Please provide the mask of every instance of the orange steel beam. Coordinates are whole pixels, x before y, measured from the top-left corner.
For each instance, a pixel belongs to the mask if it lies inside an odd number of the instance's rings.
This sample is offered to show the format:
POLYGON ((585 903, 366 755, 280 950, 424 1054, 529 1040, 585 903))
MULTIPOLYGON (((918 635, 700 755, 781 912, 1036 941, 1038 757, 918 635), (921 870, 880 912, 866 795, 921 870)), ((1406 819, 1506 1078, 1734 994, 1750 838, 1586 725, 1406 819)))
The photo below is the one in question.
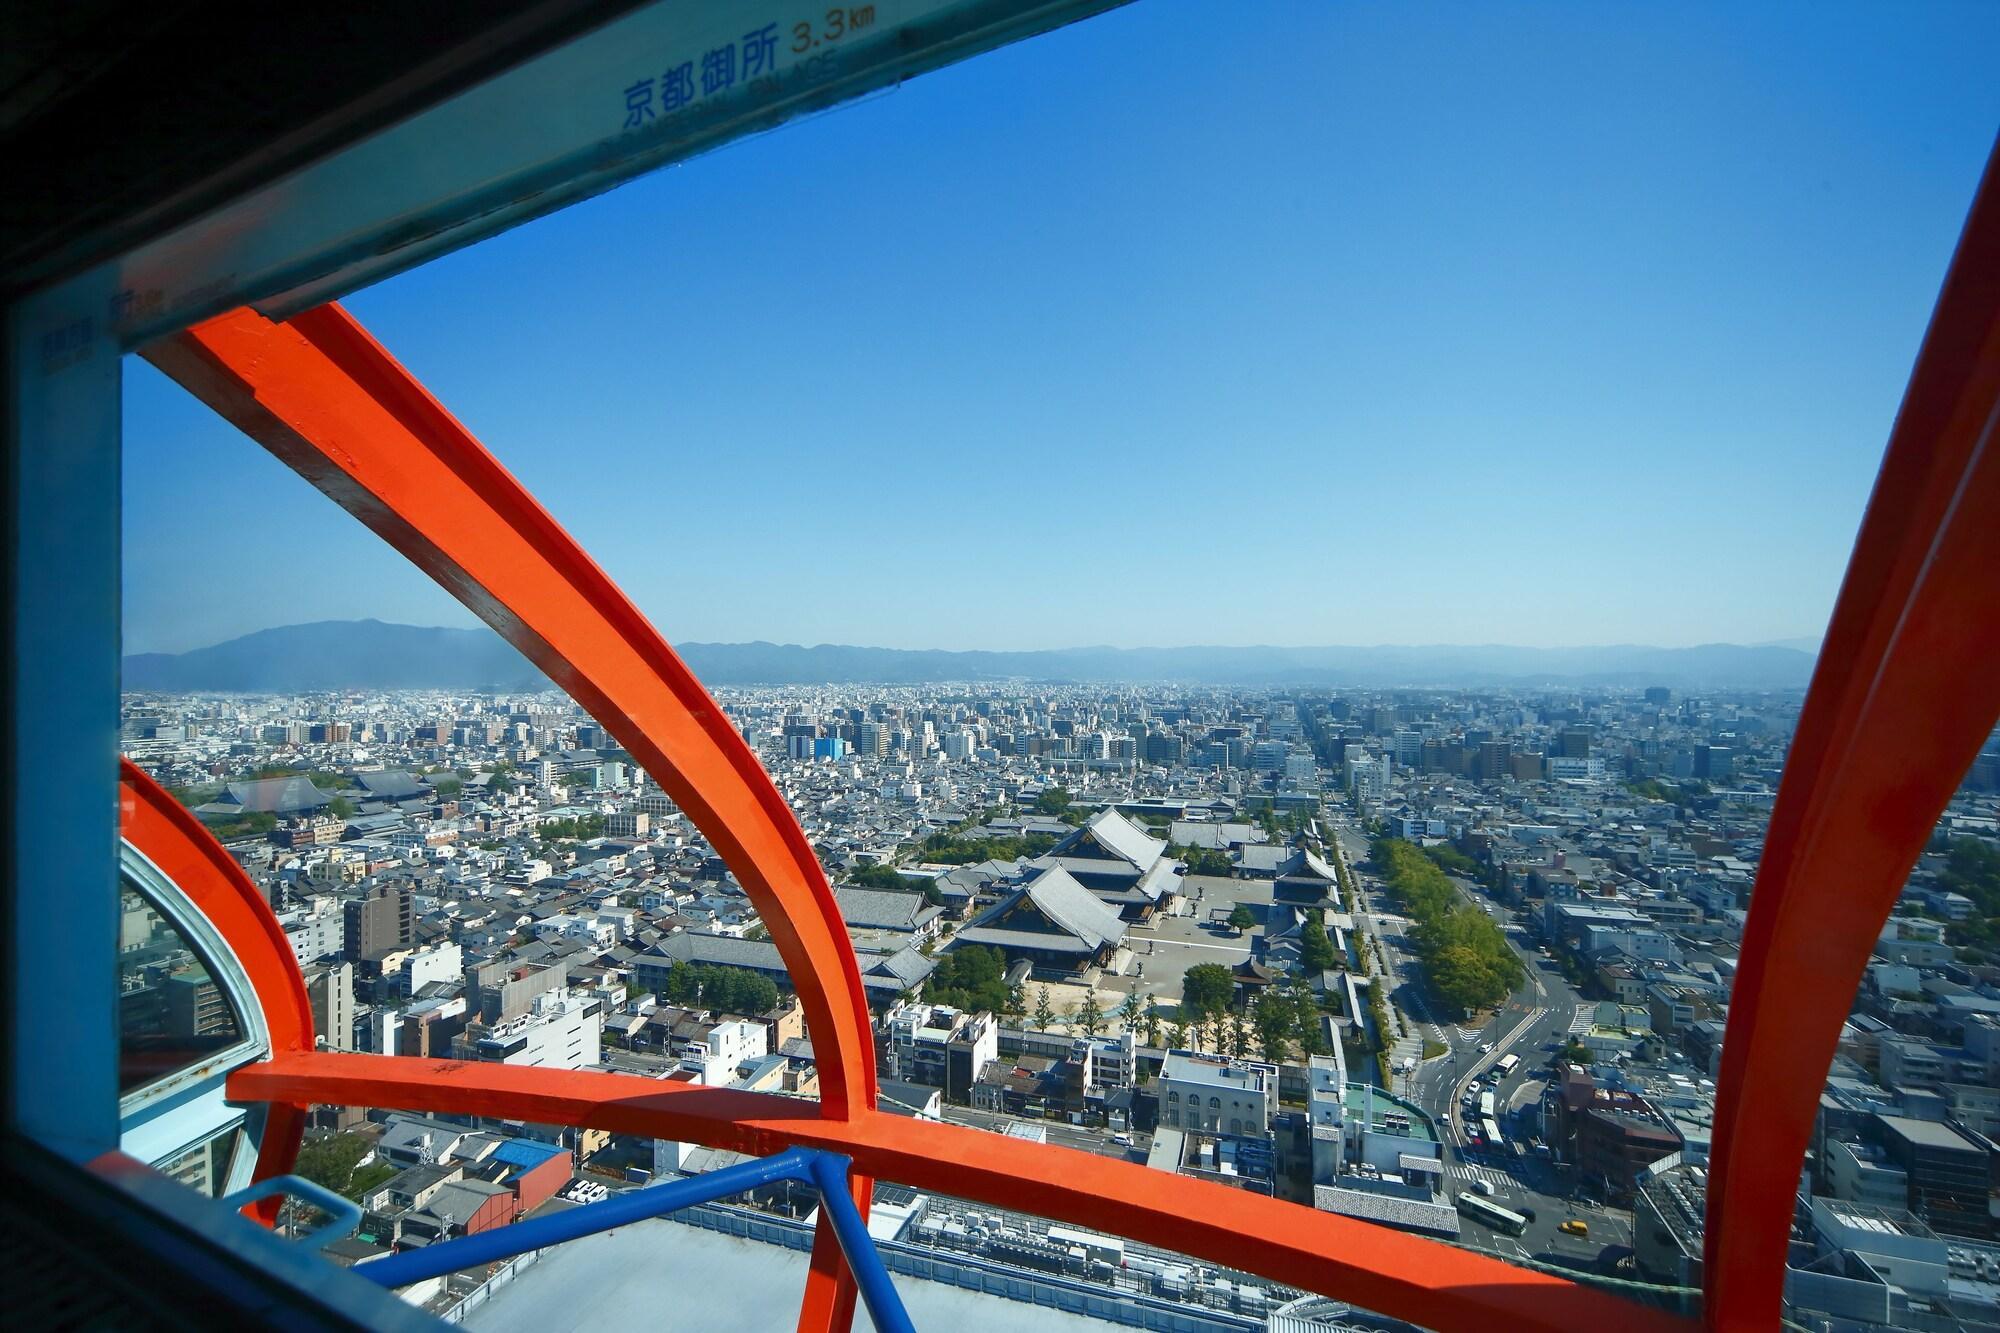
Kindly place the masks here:
MULTIPOLYGON (((244 308, 163 339, 142 354, 353 514, 479 615, 607 728, 686 812, 735 873, 764 919, 801 999, 819 1064, 824 1114, 841 1119, 874 1111, 875 1053, 859 967, 822 869, 798 822, 728 718, 646 618, 512 475, 343 309, 330 304, 277 324, 244 308)), ((851 1280, 829 1251, 809 1279, 808 1304, 833 1314, 852 1308, 851 1280), (837 1271, 843 1292, 822 1290, 837 1271)), ((846 1328, 832 1319, 813 1328, 846 1328)))
MULTIPOLYGON (((231 1078, 231 1095, 299 1106, 320 1102, 505 1114, 767 1151, 789 1142, 840 1148, 856 1157, 858 1199, 875 1175, 1104 1227, 1430 1324, 1461 1326, 1501 1316, 1513 1328, 1566 1328, 1596 1317, 1669 1330, 1687 1325, 1576 1284, 1384 1229, 1075 1152, 1036 1148, 975 1131, 912 1122, 875 1111, 873 1050, 859 971, 825 878, 796 821, 720 710, 636 609, 511 476, 341 309, 326 306, 279 325, 239 310, 144 349, 150 360, 336 500, 472 608, 604 724, 683 807, 736 871, 766 920, 807 1009, 827 1095, 818 1107, 776 1098, 760 1130, 757 1101, 710 1090, 673 1108, 711 1107, 707 1116, 663 1112, 658 1082, 608 1076, 297 1052, 231 1078)), ((852 1307, 851 1277, 828 1250, 812 1265, 800 1328, 842 1328, 852 1307)))
POLYGON ((1709 1186, 1705 1252, 1707 1320, 1717 1329, 1774 1328, 1780 1313, 1793 1200, 1822 1086, 1871 949, 1935 823, 2000 714, 2000 306, 2000 151, 1996 151, 1979 190, 1912 375, 1834 612, 1786 765, 1752 899, 1725 1037, 1709 1186))
POLYGON ((1500 1259, 1256 1194, 1075 1150, 1029 1143, 981 1130, 872 1111, 841 1120, 820 1118, 811 1103, 768 1094, 664 1083, 635 1076, 381 1056, 307 1052, 244 1068, 230 1077, 230 1096, 240 1099, 363 1105, 523 1119, 707 1144, 761 1156, 795 1145, 839 1151, 872 1177, 1103 1229, 1439 1329, 1567 1330, 1614 1327, 1621 1333, 1690 1333, 1692 1322, 1559 1277, 1516 1267, 1500 1259))
MULTIPOLYGON (((120 834, 185 894, 224 937, 247 974, 261 1008, 274 1054, 309 1052, 316 1046, 308 994, 290 943, 264 897, 234 859, 206 828, 161 786, 126 758, 120 761, 120 834)), ((268 1109, 253 1178, 260 1180, 292 1171, 304 1129, 304 1106, 275 1102, 268 1109)), ((245 1212, 270 1226, 278 1216, 278 1198, 246 1206, 245 1212)))

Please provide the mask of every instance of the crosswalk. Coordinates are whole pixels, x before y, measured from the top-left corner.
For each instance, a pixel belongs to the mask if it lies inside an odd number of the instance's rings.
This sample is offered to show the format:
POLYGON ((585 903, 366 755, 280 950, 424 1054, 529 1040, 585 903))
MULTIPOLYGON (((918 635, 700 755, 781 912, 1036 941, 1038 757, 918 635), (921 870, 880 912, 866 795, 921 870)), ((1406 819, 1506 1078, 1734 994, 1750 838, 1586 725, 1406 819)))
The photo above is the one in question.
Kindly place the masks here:
POLYGON ((1484 1180, 1498 1190, 1506 1190, 1514 1187, 1515 1182, 1507 1173, 1495 1168, 1472 1165, 1464 1162, 1455 1162, 1446 1168, 1447 1184, 1451 1192, 1470 1187, 1475 1181, 1484 1180))
POLYGON ((1594 1016, 1593 1011, 1588 1008, 1579 1008, 1572 1016, 1569 1032, 1572 1036, 1589 1031, 1592 1025, 1594 1016))

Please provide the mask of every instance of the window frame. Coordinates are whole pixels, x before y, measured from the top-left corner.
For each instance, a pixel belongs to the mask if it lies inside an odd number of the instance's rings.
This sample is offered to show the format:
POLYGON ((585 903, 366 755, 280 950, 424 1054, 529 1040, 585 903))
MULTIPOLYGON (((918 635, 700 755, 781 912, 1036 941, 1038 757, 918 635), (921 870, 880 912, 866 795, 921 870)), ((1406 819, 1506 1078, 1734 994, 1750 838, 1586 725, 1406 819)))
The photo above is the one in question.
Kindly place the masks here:
POLYGON ((167 922, 202 963, 230 1006, 240 1033, 238 1040, 122 1093, 117 1101, 120 1150, 149 1164, 160 1165, 229 1133, 236 1136, 224 1178, 214 1182, 217 1195, 247 1186, 254 1170, 265 1112, 263 1104, 228 1102, 224 1085, 231 1071, 269 1056, 272 1042, 260 1002, 235 951, 181 889, 145 855, 128 842, 121 842, 118 863, 120 891, 128 887, 167 922))

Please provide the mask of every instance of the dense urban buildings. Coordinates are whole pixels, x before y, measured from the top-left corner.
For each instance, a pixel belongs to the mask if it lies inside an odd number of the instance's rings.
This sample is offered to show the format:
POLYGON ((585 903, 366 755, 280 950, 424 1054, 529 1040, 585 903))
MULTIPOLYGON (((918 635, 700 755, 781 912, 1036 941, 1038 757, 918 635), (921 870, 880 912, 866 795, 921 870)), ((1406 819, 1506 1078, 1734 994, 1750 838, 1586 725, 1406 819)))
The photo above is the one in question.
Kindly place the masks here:
MULTIPOLYGON (((1551 689, 1286 691, 987 684, 725 690, 720 699, 795 811, 835 887, 875 1016, 884 1107, 1084 1148, 1385 1225, 1673 1286, 1698 1279, 1700 1201, 1736 953, 1798 699, 1795 693, 1551 689)), ((597 725, 560 696, 413 692, 129 697, 125 747, 220 835, 270 900, 303 967, 321 1041, 330 1048, 625 1072, 798 1096, 816 1094, 812 1045, 777 947, 721 856, 597 725)), ((1920 1306, 1974 1322, 2000 1315, 1995 1139, 2000 1096, 2000 746, 1988 746, 1945 816, 1880 941, 1830 1075, 1797 1208, 1798 1318, 1920 1306), (1888 1232, 1934 1276, 1923 1289, 1873 1276, 1888 1232)), ((462 1235, 518 1216, 559 1172, 585 1190, 719 1168, 732 1154, 591 1132, 354 1113, 329 1126, 376 1164, 365 1198, 376 1246, 462 1235)), ((1116 1242, 911 1193, 877 1215, 885 1234, 985 1263, 1097 1282, 1143 1299, 1254 1316, 1296 1294, 1132 1250, 1114 1265, 1097 1251, 1116 1242)), ((227 1039, 229 1015, 135 896, 128 914, 127 1037, 134 1044, 227 1039)), ((777 1218, 806 1206, 787 1189, 751 1201, 777 1218)))

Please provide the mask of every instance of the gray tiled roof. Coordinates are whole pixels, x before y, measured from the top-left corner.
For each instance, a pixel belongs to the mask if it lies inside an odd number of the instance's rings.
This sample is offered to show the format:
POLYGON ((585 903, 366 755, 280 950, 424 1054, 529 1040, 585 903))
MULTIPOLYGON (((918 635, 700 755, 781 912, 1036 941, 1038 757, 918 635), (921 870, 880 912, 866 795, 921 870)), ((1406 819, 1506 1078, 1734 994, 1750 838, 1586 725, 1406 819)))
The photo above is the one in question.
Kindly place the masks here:
POLYGON ((900 987, 914 988, 922 983, 936 968, 936 961, 913 948, 905 948, 881 958, 871 966, 866 966, 863 979, 866 985, 879 977, 891 980, 900 987))
POLYGON ((849 926, 903 930, 916 930, 940 914, 941 909, 928 905, 921 894, 841 886, 834 890, 843 920, 849 926))
POLYGON ((378 773, 363 773, 355 775, 358 782, 373 797, 393 801, 401 801, 428 794, 427 789, 407 772, 399 770, 389 770, 378 773))
POLYGON ((676 962, 701 963, 733 966, 775 973, 785 973, 785 965, 775 945, 765 940, 748 940, 687 930, 670 937, 661 944, 658 951, 676 962))
POLYGON ((276 777, 228 783, 223 804, 233 804, 245 811, 278 814, 292 814, 320 809, 331 803, 331 797, 315 787, 309 778, 302 776, 276 777))
POLYGON ((1116 810, 1108 808, 1094 815, 1080 828, 1060 842, 1051 852, 1058 857, 1070 854, 1087 840, 1094 842, 1106 852, 1129 863, 1138 870, 1148 869, 1163 853, 1167 844, 1150 836, 1116 810))
MULTIPOLYGON (((1055 866, 1013 892, 977 920, 963 936, 970 939, 974 930, 989 936, 1024 934, 1032 937, 1035 932, 1021 932, 987 924, 998 921, 1025 896, 1046 919, 1091 950, 1122 941, 1126 928, 1118 915, 1064 869, 1055 866)), ((1016 947, 1049 947, 1045 937, 1040 945, 1020 944, 1016 947)))

